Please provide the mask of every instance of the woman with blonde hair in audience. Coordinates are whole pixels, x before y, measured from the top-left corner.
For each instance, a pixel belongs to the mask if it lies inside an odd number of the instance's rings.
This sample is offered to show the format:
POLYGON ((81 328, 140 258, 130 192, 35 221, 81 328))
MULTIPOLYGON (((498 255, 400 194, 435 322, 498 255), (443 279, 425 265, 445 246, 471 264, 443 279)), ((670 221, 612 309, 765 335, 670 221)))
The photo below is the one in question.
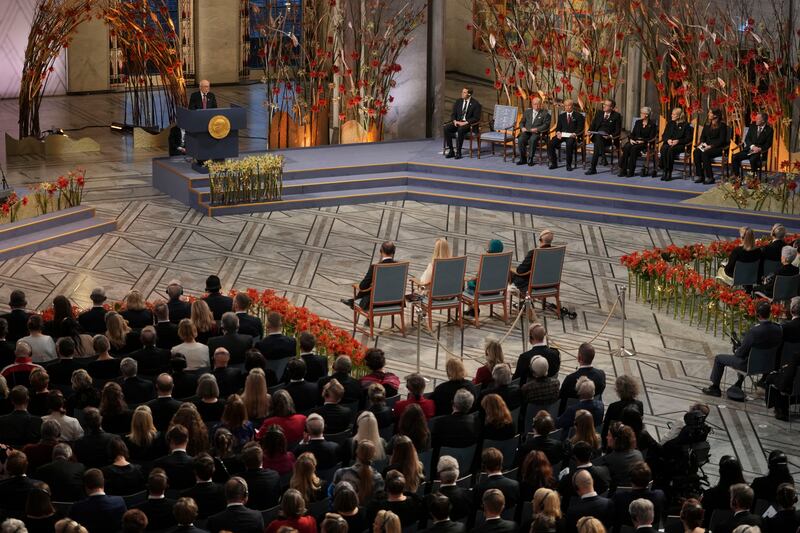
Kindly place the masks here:
POLYGON ((456 393, 459 389, 464 388, 473 394, 474 397, 478 398, 478 389, 472 381, 466 379, 466 370, 462 361, 456 357, 449 357, 445 365, 446 373, 448 380, 437 385, 432 393, 431 398, 434 402, 435 406, 435 414, 438 416, 452 414, 453 400, 456 393))
POLYGON ((312 503, 324 499, 327 495, 321 479, 316 475, 317 461, 312 452, 305 452, 296 459, 293 469, 293 473, 289 483, 289 487, 299 491, 303 496, 307 502, 312 503))
POLYGON ((717 274, 717 278, 727 284, 732 286, 735 267, 737 262, 749 263, 761 260, 763 252, 761 248, 757 246, 753 229, 745 226, 740 228, 739 233, 741 244, 737 246, 731 251, 727 260, 719 269, 717 274))
POLYGON ((213 314, 208 305, 204 300, 198 299, 191 304, 191 312, 190 319, 196 330, 197 341, 203 344, 207 343, 209 338, 213 337, 218 335, 219 328, 214 318, 213 314))
POLYGON ((496 339, 487 338, 485 342, 485 364, 478 369, 472 383, 478 386, 484 388, 493 382, 492 371, 496 365, 505 362, 503 353, 502 346, 496 339))
POLYGON ((215 428, 223 427, 229 430, 235 438, 234 450, 238 452, 246 443, 253 440, 255 436, 255 429, 249 419, 245 405, 238 394, 232 394, 227 399, 220 423, 215 428))
POLYGON ((497 440, 505 440, 513 437, 517 434, 516 427, 516 422, 513 418, 504 400, 500 395, 492 393, 485 396, 481 401, 482 412, 481 415, 483 420, 482 425, 483 432, 482 433, 484 439, 497 440))
POLYGON ((570 444, 573 445, 578 442, 583 441, 589 444, 593 450, 593 457, 599 456, 601 447, 601 439, 595 428, 593 415, 588 411, 584 409, 580 409, 576 412, 574 426, 574 434, 570 439, 570 444))
POLYGON ((590 516, 583 516, 578 520, 577 525, 577 533, 606 533, 606 529, 600 520, 590 516))
POLYGON ((123 317, 133 329, 141 329, 147 326, 154 324, 153 315, 146 305, 145 299, 140 291, 133 289, 125 297, 122 302, 124 309, 120 313, 123 317))
POLYGON ((376 515, 373 525, 372 533, 402 533, 402 525, 400 519, 396 514, 389 510, 380 510, 376 515))
POLYGON ((356 426, 357 430, 352 439, 352 450, 354 453, 359 442, 368 441, 374 445, 375 449, 374 460, 381 461, 386 458, 385 448, 386 444, 384 439, 380 435, 377 420, 374 414, 369 411, 363 411, 358 417, 356 421, 356 426))
POLYGON ((55 524, 54 533, 89 533, 87 529, 83 526, 77 522, 68 518, 64 518, 60 520, 55 524))
POLYGON ((73 416, 76 409, 81 410, 88 407, 99 407, 100 403, 100 395, 93 385, 93 379, 85 369, 78 369, 73 371, 70 382, 73 393, 67 400, 67 412, 73 416))
POLYGON ((207 345, 197 341, 197 330, 193 322, 189 319, 182 319, 179 324, 178 329, 178 336, 184 342, 171 348, 172 355, 179 354, 184 356, 186 363, 185 371, 193 371, 201 369, 207 369, 210 365, 209 350, 207 345))
POLYGON ((560 533, 566 531, 566 523, 561 510, 561 499, 559 494, 555 490, 548 488, 540 488, 535 491, 532 501, 532 511, 534 520, 540 516, 546 516, 552 518, 556 524, 556 531, 560 533))
POLYGON ((245 405, 249 418, 255 426, 259 426, 269 413, 270 408, 271 398, 268 392, 267 384, 264 370, 260 368, 253 368, 249 372, 245 381, 245 385, 241 398, 245 405))
POLYGON ((420 460, 415 447, 411 440, 407 437, 402 435, 395 438, 392 454, 387 467, 385 471, 396 470, 400 472, 404 475, 406 482, 406 490, 415 494, 419 486, 425 479, 424 472, 424 468, 420 460))
POLYGON ((208 452, 209 448, 209 434, 208 429, 196 407, 193 403, 183 402, 170 421, 169 427, 176 425, 182 425, 186 427, 189 433, 189 437, 186 449, 188 455, 195 456, 201 453, 208 452))
POLYGON ((110 351, 111 354, 118 357, 133 352, 141 346, 137 334, 133 332, 129 325, 119 313, 110 310, 105 316, 106 331, 104 334, 108 340, 111 346, 110 351))
POLYGON ((452 256, 448 242, 445 238, 440 238, 435 241, 433 253, 431 260, 422 274, 419 279, 419 284, 422 286, 426 286, 431 283, 433 274, 433 267, 435 259, 444 259, 451 258, 452 256))

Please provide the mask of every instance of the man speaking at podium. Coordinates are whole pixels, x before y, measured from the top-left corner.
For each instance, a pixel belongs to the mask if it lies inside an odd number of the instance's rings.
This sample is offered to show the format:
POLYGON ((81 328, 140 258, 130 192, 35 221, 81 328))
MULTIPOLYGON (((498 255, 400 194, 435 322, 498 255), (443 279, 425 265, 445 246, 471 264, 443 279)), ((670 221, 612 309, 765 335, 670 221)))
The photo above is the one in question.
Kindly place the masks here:
POLYGON ((218 108, 215 94, 210 92, 210 82, 207 80, 201 80, 199 84, 199 90, 191 94, 188 107, 189 110, 208 109, 218 108))

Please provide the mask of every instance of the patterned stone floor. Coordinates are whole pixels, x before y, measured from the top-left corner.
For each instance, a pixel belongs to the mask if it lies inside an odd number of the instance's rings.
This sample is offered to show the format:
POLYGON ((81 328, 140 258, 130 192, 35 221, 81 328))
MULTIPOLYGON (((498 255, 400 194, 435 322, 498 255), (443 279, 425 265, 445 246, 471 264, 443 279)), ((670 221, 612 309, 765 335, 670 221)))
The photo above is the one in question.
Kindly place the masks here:
MULTIPOLYGON (((87 305, 89 291, 98 284, 104 286, 112 299, 135 287, 153 299, 161 296, 168 280, 180 277, 188 294, 201 294, 207 274, 219 273, 225 287, 271 287, 346 328, 351 324, 350 311, 337 300, 348 295, 349 284, 360 279, 386 238, 397 241, 398 257, 411 262, 413 275, 422 273, 437 237, 447 237, 455 253, 469 255, 468 271, 475 272, 478 256, 489 239, 497 238, 520 259, 532 245, 540 229, 549 228, 556 233, 556 243, 569 246, 564 273, 563 302, 578 313, 577 320, 559 320, 550 315, 543 316, 552 342, 562 348, 563 372, 574 370, 577 346, 596 337, 597 363, 612 378, 621 373, 633 374, 642 382, 647 424, 653 433, 661 436, 692 402, 704 399, 699 390, 706 382, 714 354, 729 349, 726 341, 631 300, 627 309, 626 345, 637 353, 625 359, 610 356, 620 341, 620 311, 614 311, 605 330, 600 330, 628 274, 619 264, 621 254, 651 246, 706 241, 714 237, 638 227, 582 223, 569 220, 410 202, 393 202, 216 218, 204 217, 151 188, 150 160, 157 152, 131 149, 128 140, 103 130, 85 130, 102 142, 103 152, 55 159, 16 158, 4 163, 13 184, 22 185, 53 177, 79 163, 90 170, 86 202, 96 207, 101 215, 117 219, 119 231, 0 263, 0 310, 5 309, 9 291, 24 288, 33 307, 46 307, 55 295, 65 294, 81 305, 87 305)), ((741 460, 749 478, 766 470, 765 454, 777 447, 789 452, 794 473, 800 471, 800 447, 785 423, 777 422, 758 400, 744 405, 718 400, 711 402, 712 460, 716 462, 723 454, 734 454, 741 460)), ((462 331, 437 319, 433 338, 422 331, 420 358, 422 372, 432 380, 430 386, 443 377, 447 352, 464 357, 471 373, 479 366, 486 336, 503 337, 509 328, 499 320, 488 320, 479 331, 469 326, 462 331)), ((111 119, 107 109, 118 99, 115 95, 45 99, 43 115, 67 127, 111 119)), ((381 323, 382 332, 372 343, 388 352, 390 369, 403 376, 417 366, 416 330, 408 330, 406 338, 381 323)), ((502 346, 512 364, 523 347, 519 328, 509 334, 502 346)), ((0 125, 12 134, 14 102, 0 101, 0 125)), ((225 97, 251 94, 251 87, 220 88, 225 97)), ((607 403, 615 400, 612 386, 603 398, 607 403)), ((713 477, 716 466, 706 469, 713 477)))

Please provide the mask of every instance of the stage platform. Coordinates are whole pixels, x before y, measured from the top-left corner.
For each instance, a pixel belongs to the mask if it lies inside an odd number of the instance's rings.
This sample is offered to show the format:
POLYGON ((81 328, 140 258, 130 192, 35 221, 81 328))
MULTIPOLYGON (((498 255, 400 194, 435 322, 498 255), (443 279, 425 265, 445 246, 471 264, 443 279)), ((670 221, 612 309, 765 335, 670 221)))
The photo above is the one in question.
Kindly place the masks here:
POLYGON ((565 166, 549 171, 546 163, 520 167, 498 154, 493 156, 486 145, 480 159, 466 156, 460 160, 443 158, 441 140, 418 140, 318 147, 275 151, 285 157, 283 198, 279 201, 234 205, 210 205, 209 177, 194 171, 185 157, 157 158, 153 160, 153 186, 205 215, 213 216, 375 202, 407 200, 528 213, 547 216, 736 236, 739 226, 746 225, 767 233, 773 224, 780 221, 792 231, 800 231, 800 216, 704 206, 683 202, 701 195, 708 187, 683 178, 665 182, 649 177, 619 178, 606 167, 600 166, 596 175, 586 177, 581 166, 568 173, 565 166))

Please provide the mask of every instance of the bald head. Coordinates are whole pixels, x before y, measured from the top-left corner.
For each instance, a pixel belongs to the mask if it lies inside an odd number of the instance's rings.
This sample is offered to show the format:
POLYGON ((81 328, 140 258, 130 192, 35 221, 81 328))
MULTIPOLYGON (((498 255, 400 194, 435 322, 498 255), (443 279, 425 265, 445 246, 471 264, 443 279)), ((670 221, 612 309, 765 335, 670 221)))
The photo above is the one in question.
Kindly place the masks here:
POLYGON ((585 469, 580 469, 575 475, 573 479, 574 484, 577 492, 579 496, 583 496, 583 495, 594 491, 592 475, 585 469))

